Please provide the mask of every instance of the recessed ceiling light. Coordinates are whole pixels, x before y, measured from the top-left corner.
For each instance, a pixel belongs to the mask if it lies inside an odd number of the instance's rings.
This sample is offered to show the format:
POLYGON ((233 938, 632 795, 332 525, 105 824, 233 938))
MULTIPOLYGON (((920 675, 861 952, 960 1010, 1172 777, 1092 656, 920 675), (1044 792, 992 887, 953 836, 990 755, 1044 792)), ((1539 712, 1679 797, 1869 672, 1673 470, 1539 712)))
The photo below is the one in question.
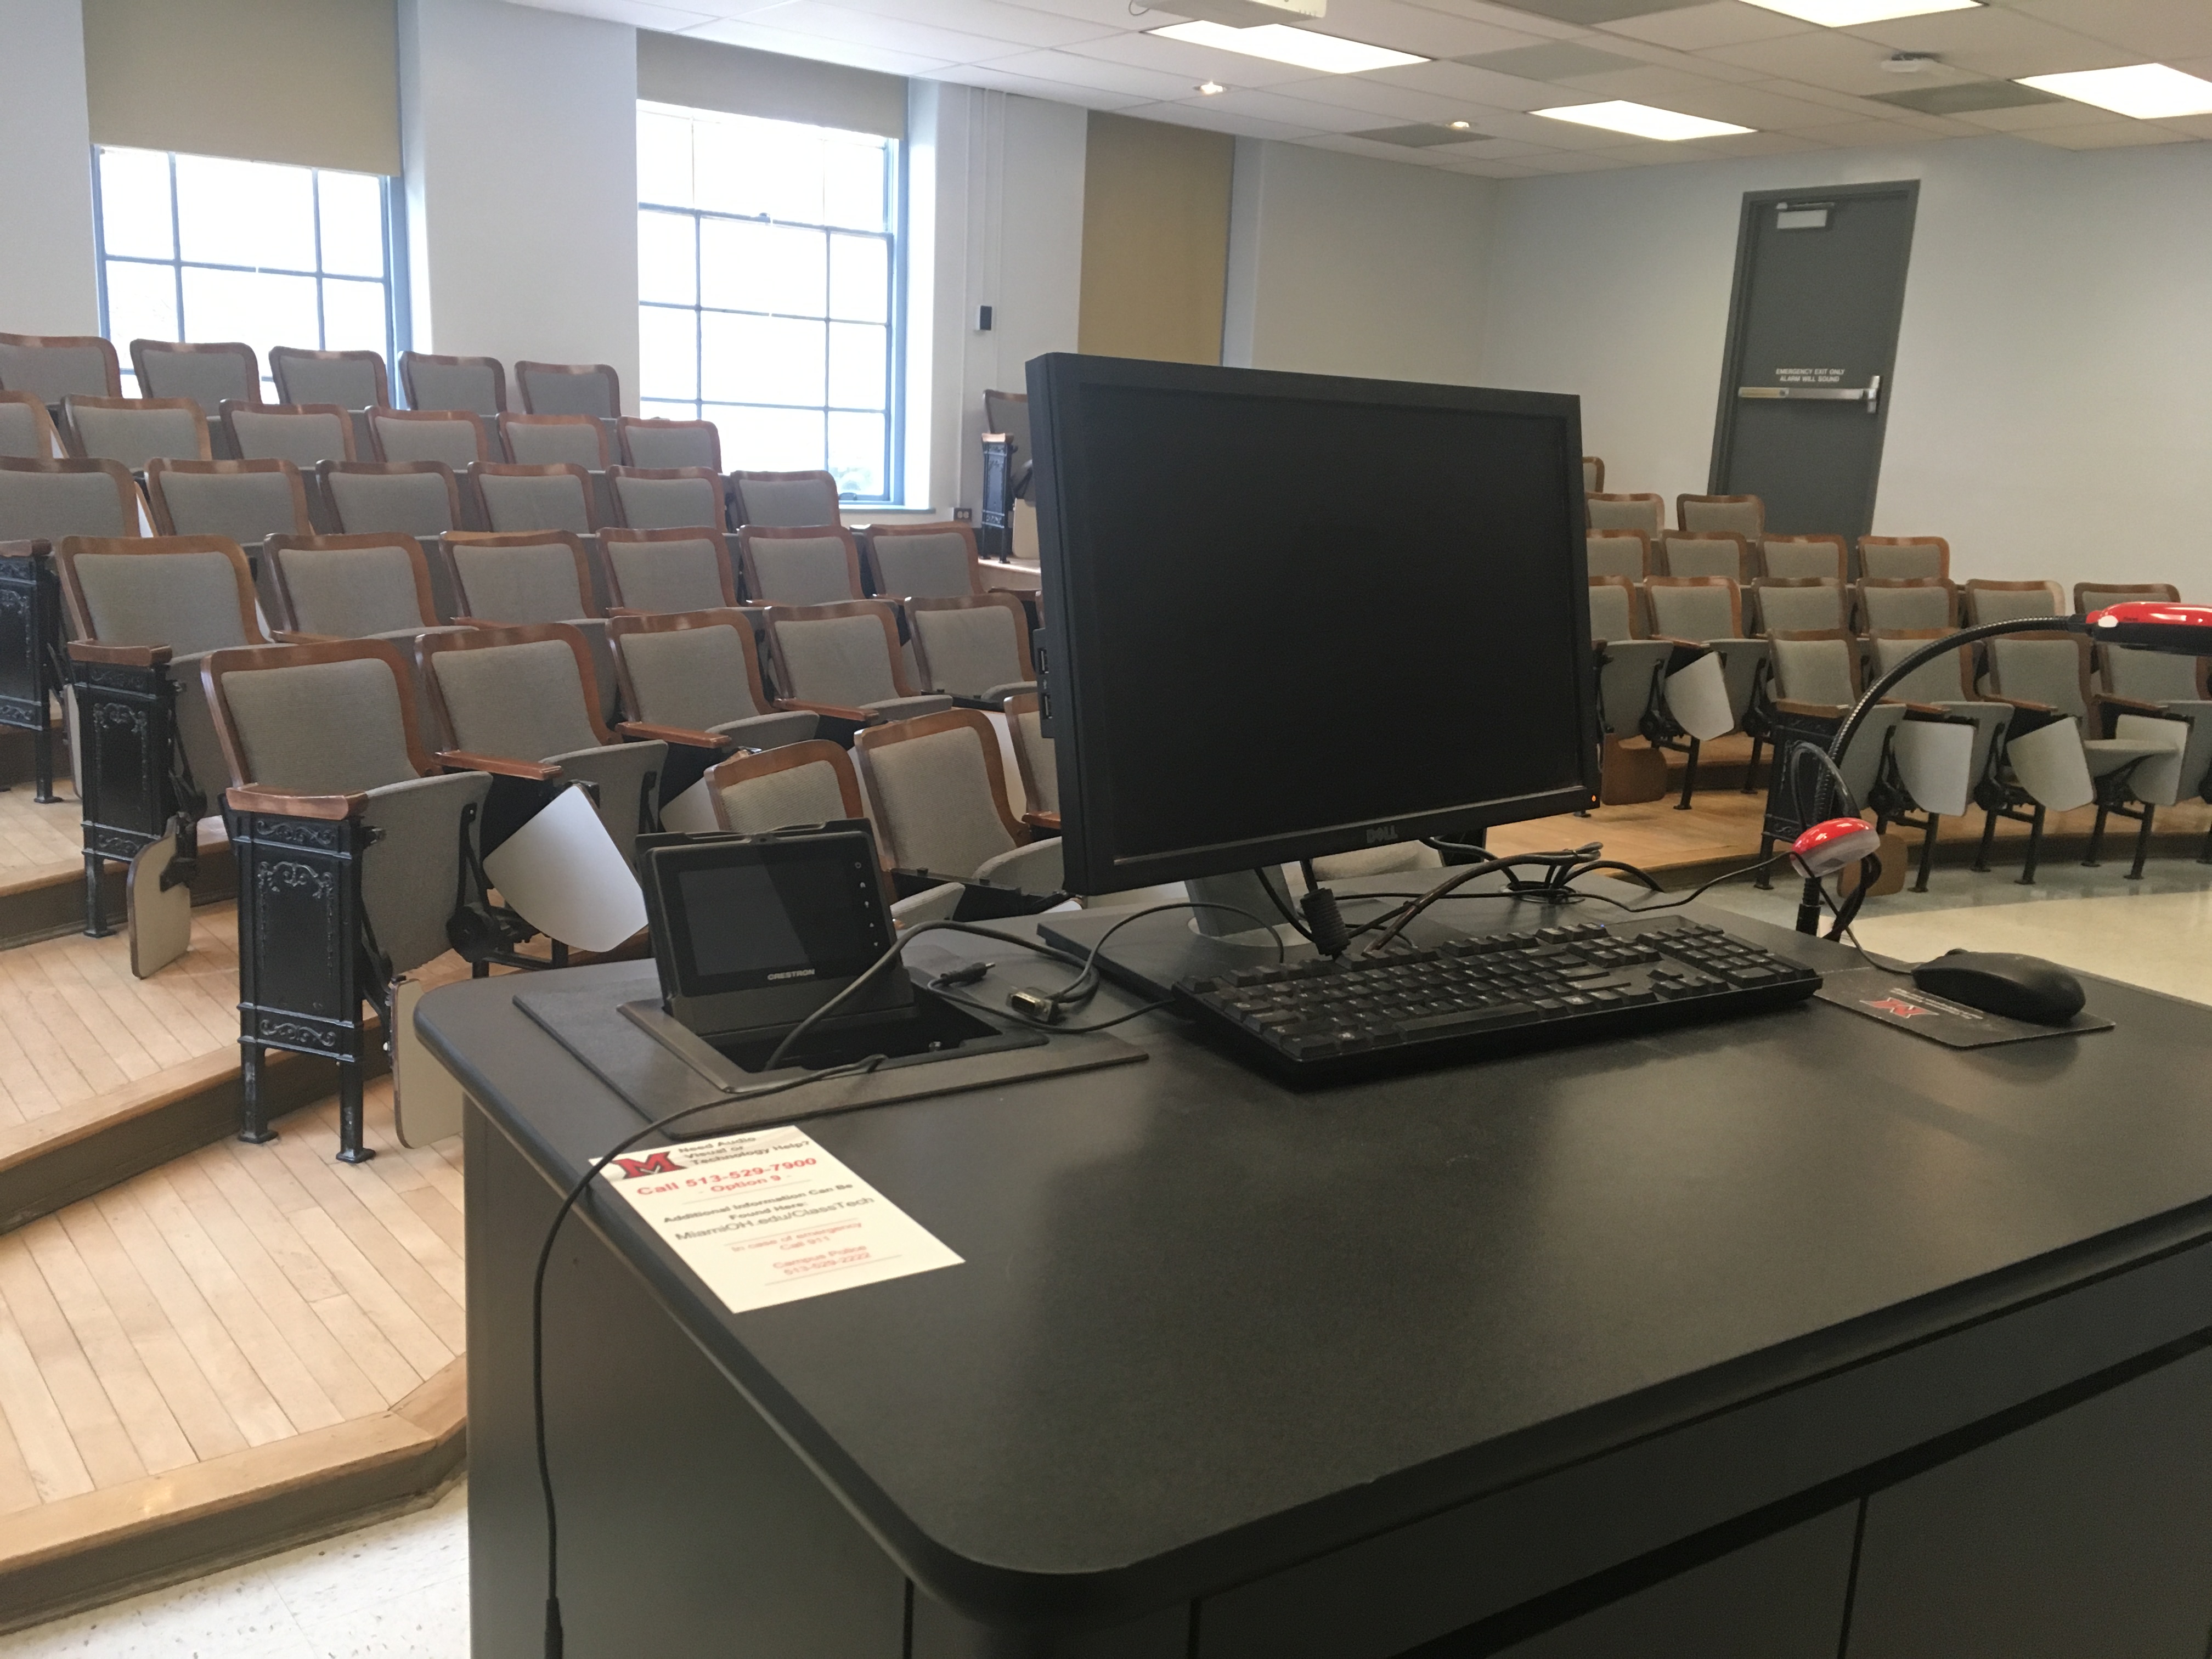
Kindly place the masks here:
POLYGON ((2019 83, 2136 118, 2155 119, 2212 113, 2212 82, 2159 64, 2146 64, 2118 68, 2019 77, 2019 83))
POLYGON ((1455 120, 1448 124, 1450 128, 1456 131, 1467 131, 1471 129, 1471 123, 1465 120, 1455 120))
POLYGON ((1850 27, 1901 18, 1981 7, 1984 0, 1750 0, 1751 3, 1809 22, 1832 27, 1850 27))
POLYGON ((1273 23, 1241 29, 1203 21, 1181 23, 1146 31, 1157 36, 1281 62, 1324 73, 1342 74, 1427 63, 1430 59, 1294 27, 1273 23))
POLYGON ((1223 94, 1227 88, 1221 83, 1210 80, 1196 85, 1194 90, 1203 95, 1210 96, 1223 94))
POLYGON ((1550 118, 1668 142, 1747 133, 1755 130, 1625 100, 1613 100, 1539 110, 1533 113, 1550 118))

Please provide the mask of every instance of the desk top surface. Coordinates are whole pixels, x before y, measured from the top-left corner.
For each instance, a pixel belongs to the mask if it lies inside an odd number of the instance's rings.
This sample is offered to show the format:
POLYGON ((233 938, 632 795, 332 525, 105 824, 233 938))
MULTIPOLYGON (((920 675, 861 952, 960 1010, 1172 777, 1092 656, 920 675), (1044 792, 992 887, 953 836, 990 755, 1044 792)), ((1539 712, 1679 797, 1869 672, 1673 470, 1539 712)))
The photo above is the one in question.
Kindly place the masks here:
MULTIPOLYGON (((1305 1094, 1286 1092, 1156 1015, 1119 1030, 1151 1052, 1150 1062, 813 1120, 808 1133, 963 1257, 965 1265, 729 1316, 618 1204, 592 1206, 592 1221, 640 1267, 693 1334, 923 1582, 955 1573, 976 1594, 1081 1585, 1108 1601, 1205 1587, 1241 1570, 1236 1540, 1295 1530, 1310 1551, 1366 1535, 1519 1478, 1960 1325, 2052 1282, 2109 1270, 2156 1221, 2212 1230, 2212 1139, 2200 1086, 2212 1054, 2212 1010, 2096 981, 2090 1007, 2120 1022, 2115 1032, 1960 1053, 1820 1003, 1717 1024, 1305 1094)), ((417 1025, 514 1143, 563 1187, 639 1121, 625 1105, 515 1007, 506 976, 431 992, 417 1025)), ((1857 965, 1848 951, 1728 917, 1729 924, 1828 969, 1857 965)), ((1060 982, 1066 971, 1006 948, 983 948, 1006 965, 981 986, 1060 982)), ((570 970, 569 987, 633 976, 625 965, 570 970)))

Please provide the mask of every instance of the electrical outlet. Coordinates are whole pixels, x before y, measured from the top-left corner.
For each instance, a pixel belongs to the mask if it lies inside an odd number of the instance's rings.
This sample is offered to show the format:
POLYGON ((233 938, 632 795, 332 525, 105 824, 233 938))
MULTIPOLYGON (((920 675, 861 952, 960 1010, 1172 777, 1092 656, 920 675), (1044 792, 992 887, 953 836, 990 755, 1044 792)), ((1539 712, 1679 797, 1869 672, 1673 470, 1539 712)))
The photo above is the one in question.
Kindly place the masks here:
POLYGON ((972 522, 974 514, 971 508, 965 507, 957 507, 952 511, 955 522, 972 522))

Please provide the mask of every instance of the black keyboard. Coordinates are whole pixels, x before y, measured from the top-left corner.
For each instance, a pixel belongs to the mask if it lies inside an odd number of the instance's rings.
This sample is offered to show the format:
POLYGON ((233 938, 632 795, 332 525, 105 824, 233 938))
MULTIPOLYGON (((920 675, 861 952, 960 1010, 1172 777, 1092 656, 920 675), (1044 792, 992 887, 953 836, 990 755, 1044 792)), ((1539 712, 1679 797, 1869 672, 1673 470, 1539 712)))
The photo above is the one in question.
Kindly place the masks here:
POLYGON ((1259 967, 1218 978, 1186 981, 1176 987, 1183 1009, 1224 1036, 1240 1055, 1293 1081, 1325 1083, 1469 1060, 1535 1047, 1595 1041, 1787 1006, 1812 996, 1821 975, 1712 925, 1673 918, 1614 926, 1595 922, 1466 937, 1431 948, 1259 967))

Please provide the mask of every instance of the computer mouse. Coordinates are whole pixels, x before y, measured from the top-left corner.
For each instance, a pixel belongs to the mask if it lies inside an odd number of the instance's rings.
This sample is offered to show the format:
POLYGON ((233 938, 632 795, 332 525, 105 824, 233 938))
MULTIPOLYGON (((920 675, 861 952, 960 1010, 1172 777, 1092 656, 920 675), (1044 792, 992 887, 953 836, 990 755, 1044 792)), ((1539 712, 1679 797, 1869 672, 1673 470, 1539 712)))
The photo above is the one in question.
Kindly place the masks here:
POLYGON ((1969 951, 1960 949, 1917 965, 1911 975, 1917 986, 1934 994, 1985 1012, 2032 1023, 2055 1025, 2067 1024, 2084 1006, 2085 994, 2077 978, 2045 960, 2019 954, 1969 951))

